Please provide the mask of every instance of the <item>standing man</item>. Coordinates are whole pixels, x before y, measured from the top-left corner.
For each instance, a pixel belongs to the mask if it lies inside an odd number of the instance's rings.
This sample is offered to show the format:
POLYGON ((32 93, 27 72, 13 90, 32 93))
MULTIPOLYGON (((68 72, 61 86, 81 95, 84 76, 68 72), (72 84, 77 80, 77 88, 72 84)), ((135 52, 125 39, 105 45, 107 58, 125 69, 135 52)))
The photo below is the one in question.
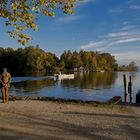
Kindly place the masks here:
POLYGON ((1 87, 2 97, 3 103, 8 102, 9 96, 8 90, 10 86, 11 78, 11 77, 10 73, 8 73, 6 68, 4 68, 2 74, 0 76, 1 87))

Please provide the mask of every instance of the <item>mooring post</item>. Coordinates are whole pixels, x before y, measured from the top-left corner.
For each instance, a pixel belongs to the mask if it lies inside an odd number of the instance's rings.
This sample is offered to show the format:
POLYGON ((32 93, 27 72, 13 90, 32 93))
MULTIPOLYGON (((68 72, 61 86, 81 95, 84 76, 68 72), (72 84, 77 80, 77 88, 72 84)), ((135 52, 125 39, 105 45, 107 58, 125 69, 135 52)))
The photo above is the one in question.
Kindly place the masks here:
POLYGON ((129 87, 128 91, 129 89, 130 99, 130 103, 132 103, 132 84, 131 75, 129 78, 129 87))
POLYGON ((139 89, 137 94, 136 95, 136 103, 140 103, 140 89, 139 89))
POLYGON ((126 75, 123 75, 124 87, 124 102, 128 102, 128 79, 126 75))

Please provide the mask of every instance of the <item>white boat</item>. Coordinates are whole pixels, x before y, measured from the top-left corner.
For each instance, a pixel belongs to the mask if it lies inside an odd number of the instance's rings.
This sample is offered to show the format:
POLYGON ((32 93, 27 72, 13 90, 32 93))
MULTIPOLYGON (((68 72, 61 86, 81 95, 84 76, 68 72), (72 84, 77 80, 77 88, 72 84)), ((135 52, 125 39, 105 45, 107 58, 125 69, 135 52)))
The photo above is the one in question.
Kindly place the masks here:
POLYGON ((102 72, 102 73, 106 71, 102 70, 96 70, 96 72, 102 72))
POLYGON ((59 73, 61 74, 54 74, 55 77, 60 80, 63 79, 74 79, 74 74, 63 74, 59 73))

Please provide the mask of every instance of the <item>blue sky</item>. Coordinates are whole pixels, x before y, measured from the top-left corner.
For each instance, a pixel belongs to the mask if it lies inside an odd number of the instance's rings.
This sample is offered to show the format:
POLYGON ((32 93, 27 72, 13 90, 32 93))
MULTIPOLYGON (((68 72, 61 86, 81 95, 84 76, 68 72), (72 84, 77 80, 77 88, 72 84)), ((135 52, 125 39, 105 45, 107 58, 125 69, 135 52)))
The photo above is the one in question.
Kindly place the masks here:
MULTIPOLYGON (((119 64, 127 64, 131 61, 135 61, 140 66, 140 0, 84 0, 77 3, 75 7, 75 15, 64 15, 60 12, 57 12, 54 18, 45 17, 41 16, 37 23, 38 23, 39 29, 37 32, 33 32, 29 31, 28 32, 32 37, 31 42, 27 45, 39 45, 43 50, 52 52, 59 56, 63 53, 64 50, 78 51, 82 49, 88 51, 93 51, 108 52, 115 56, 119 64)), ((22 47, 14 40, 9 38, 5 31, 7 30, 3 23, 0 21, 0 47, 11 47, 15 48, 22 47)))

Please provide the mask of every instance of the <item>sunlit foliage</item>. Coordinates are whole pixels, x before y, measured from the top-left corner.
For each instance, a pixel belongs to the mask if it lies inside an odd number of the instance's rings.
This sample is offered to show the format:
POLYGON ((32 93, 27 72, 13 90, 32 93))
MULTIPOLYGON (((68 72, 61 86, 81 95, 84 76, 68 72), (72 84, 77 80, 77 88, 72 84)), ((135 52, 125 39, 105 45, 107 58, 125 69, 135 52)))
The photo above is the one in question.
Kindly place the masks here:
POLYGON ((48 52, 43 51, 38 45, 36 46, 32 46, 24 48, 19 48, 15 50, 12 48, 5 48, 5 49, 0 47, 0 69, 6 67, 9 71, 18 73, 23 72, 50 72, 56 72, 68 70, 69 71, 99 71, 103 70, 105 71, 124 70, 128 70, 133 71, 137 70, 137 66, 135 62, 132 61, 128 66, 118 66, 114 56, 113 56, 109 53, 102 53, 90 51, 82 51, 78 52, 74 51, 75 52, 68 51, 64 51, 60 57, 59 59, 55 54, 48 52))
POLYGON ((13 38, 17 38, 18 42, 24 45, 30 40, 30 37, 25 33, 23 32, 27 29, 31 29, 35 31, 39 30, 36 24, 36 20, 38 20, 39 15, 43 14, 42 15, 50 17, 54 17, 56 12, 55 9, 59 9, 60 10, 65 14, 73 14, 73 12, 75 0, 0 0, 0 18, 4 18, 6 26, 11 26, 13 29, 10 31, 8 31, 9 35, 13 38))

